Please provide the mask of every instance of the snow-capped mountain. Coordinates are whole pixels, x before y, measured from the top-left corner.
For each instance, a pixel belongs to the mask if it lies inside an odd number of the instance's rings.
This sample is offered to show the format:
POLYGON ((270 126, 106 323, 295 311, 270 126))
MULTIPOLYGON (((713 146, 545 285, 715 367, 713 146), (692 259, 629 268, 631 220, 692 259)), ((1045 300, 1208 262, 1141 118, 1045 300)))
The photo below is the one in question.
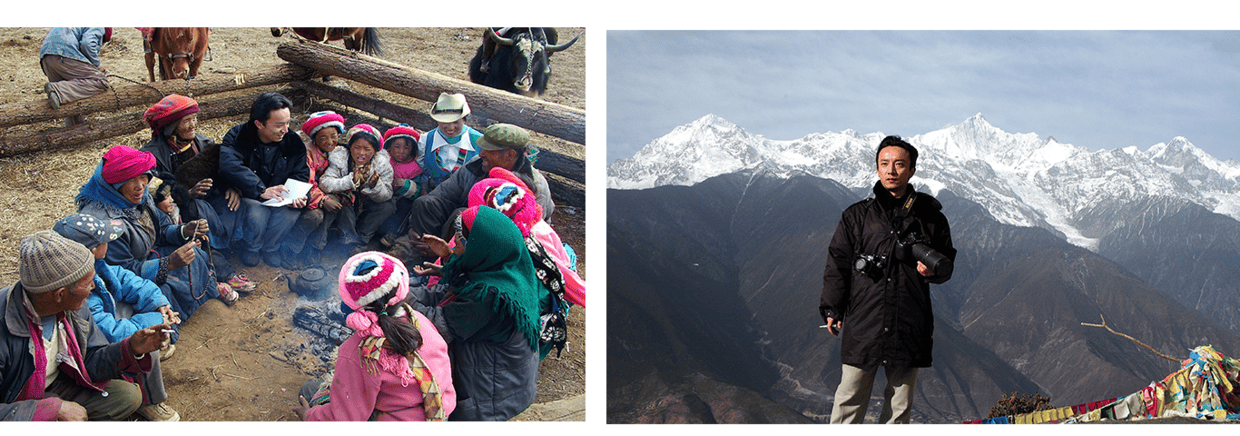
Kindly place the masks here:
MULTIPOLYGON (((957 125, 905 139, 921 151, 912 183, 920 190, 936 194, 944 188, 984 206, 996 219, 1007 224, 1048 228, 1080 246, 1096 250, 1100 235, 1096 221, 1086 213, 1098 213, 1096 206, 1145 197, 1166 197, 1191 201, 1220 214, 1240 219, 1240 162, 1218 160, 1181 137, 1140 150, 1136 147, 1090 152, 1087 148, 1058 142, 1052 137, 1042 138, 1033 133, 1010 134, 993 126, 980 113, 957 125)), ((861 135, 851 129, 840 132, 814 133, 796 140, 778 141, 747 133, 741 127, 709 114, 651 142, 631 158, 618 160, 608 167, 608 187, 615 189, 642 189, 665 185, 692 185, 713 176, 759 166, 779 174, 803 173, 833 179, 857 191, 867 189, 876 182, 874 159, 875 147, 886 135, 880 132, 861 135)))

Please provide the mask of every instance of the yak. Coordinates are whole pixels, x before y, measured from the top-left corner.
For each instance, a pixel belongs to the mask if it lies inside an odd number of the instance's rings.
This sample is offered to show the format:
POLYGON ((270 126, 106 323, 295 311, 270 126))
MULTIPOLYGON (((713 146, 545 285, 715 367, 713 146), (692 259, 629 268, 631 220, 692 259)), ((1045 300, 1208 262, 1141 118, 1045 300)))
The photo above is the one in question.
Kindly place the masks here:
POLYGON ((490 27, 485 32, 485 37, 495 44, 494 51, 490 58, 488 71, 482 71, 481 67, 486 51, 486 43, 479 47, 469 66, 469 75, 472 82, 507 91, 528 96, 541 95, 546 91, 547 83, 551 70, 549 60, 551 54, 567 49, 577 41, 581 33, 565 44, 558 44, 558 32, 553 28, 512 28, 508 32, 508 37, 501 36, 490 27))

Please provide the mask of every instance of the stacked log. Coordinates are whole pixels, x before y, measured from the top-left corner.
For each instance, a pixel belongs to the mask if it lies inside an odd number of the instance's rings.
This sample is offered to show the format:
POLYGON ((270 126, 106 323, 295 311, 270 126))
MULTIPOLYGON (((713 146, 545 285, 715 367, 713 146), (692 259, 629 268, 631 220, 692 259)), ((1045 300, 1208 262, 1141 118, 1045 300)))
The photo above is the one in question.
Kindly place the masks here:
POLYGON ((466 96, 473 114, 500 122, 518 125, 530 130, 561 138, 579 144, 585 144, 585 111, 506 92, 437 74, 419 70, 364 55, 310 42, 287 42, 277 47, 277 55, 283 60, 314 69, 325 74, 342 76, 378 88, 430 102, 436 101, 440 92, 461 93, 466 96))

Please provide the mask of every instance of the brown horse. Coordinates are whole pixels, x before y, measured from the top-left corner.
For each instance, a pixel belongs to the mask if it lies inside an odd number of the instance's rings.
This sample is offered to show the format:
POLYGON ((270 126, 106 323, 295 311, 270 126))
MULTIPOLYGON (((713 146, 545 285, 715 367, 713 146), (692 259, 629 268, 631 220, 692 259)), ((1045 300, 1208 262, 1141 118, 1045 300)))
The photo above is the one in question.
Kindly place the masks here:
POLYGON ((152 28, 145 44, 148 49, 145 54, 150 80, 155 82, 154 67, 158 61, 161 80, 180 79, 192 79, 196 77, 208 48, 209 29, 204 27, 195 28, 152 28))
MULTIPOLYGON (((378 31, 374 28, 289 28, 297 35, 308 40, 324 43, 343 39, 346 49, 361 52, 368 55, 377 56, 382 54, 382 50, 378 31)), ((278 37, 282 35, 285 28, 271 27, 272 36, 278 37)))

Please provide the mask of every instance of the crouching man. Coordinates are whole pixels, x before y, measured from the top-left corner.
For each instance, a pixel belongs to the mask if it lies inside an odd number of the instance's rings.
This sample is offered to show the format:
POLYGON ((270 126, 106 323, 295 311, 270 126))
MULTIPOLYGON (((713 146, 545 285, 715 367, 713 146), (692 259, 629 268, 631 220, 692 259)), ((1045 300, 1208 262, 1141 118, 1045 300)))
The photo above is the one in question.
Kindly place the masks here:
POLYGON ((19 282, 0 291, 0 309, 4 318, 0 330, 0 420, 112 420, 125 418, 142 406, 142 394, 136 385, 120 379, 121 372, 148 373, 153 365, 152 353, 169 337, 160 331, 170 327, 165 323, 138 330, 129 338, 110 344, 94 323, 85 303, 94 286, 94 255, 81 244, 65 238, 51 231, 39 231, 22 239, 19 255, 19 282))

